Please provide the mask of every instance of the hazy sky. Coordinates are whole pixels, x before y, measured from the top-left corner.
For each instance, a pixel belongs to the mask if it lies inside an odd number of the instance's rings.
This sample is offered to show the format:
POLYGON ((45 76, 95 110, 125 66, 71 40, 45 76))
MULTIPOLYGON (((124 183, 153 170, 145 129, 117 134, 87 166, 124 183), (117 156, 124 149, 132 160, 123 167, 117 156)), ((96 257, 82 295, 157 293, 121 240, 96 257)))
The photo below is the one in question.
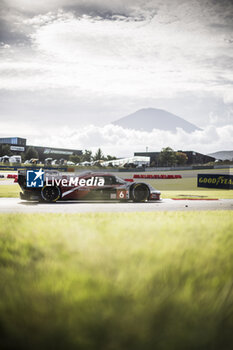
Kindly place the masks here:
POLYGON ((144 150, 147 145, 151 149, 157 150, 167 145, 179 148, 202 150, 209 152, 225 148, 233 149, 232 139, 233 129, 233 0, 110 0, 42 0, 38 1, 24 0, 0 0, 1 11, 0 30, 0 136, 26 136, 30 143, 79 148, 95 148, 100 146, 107 152, 114 152, 118 155, 129 155, 134 151, 144 150), (180 131, 175 136, 168 133, 145 133, 132 131, 127 133, 119 127, 108 125, 114 120, 146 107, 162 108, 180 116, 202 128, 201 132, 189 136, 180 131))

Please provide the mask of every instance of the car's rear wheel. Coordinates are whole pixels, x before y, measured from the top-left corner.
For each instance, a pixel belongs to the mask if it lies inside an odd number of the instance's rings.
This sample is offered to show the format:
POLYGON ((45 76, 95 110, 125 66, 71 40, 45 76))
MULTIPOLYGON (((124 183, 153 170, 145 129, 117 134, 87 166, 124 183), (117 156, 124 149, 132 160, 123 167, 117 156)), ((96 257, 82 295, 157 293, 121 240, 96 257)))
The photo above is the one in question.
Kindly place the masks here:
POLYGON ((58 186, 44 186, 41 191, 41 196, 44 201, 49 202, 55 202, 59 199, 61 194, 60 189, 58 186))
POLYGON ((135 202, 144 202, 148 200, 149 198, 149 194, 150 194, 148 186, 145 184, 137 183, 139 184, 134 184, 131 189, 131 199, 135 202))

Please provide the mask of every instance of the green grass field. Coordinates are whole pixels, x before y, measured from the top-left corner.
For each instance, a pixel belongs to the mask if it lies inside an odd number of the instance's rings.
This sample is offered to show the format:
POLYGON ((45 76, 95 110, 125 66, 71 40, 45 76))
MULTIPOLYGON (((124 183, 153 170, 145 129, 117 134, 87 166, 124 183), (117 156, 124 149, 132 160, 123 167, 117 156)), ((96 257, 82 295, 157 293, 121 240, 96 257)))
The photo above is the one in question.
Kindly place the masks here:
POLYGON ((0 349, 5 350, 13 349, 36 350, 58 349, 111 350, 228 350, 233 346, 233 216, 231 211, 213 212, 174 212, 111 214, 91 214, 59 215, 54 214, 34 215, 9 214, 0 216, 0 349))
POLYGON ((18 184, 16 183, 17 184, 8 185, 0 184, 0 198, 4 197, 5 198, 19 198, 20 188, 18 184))

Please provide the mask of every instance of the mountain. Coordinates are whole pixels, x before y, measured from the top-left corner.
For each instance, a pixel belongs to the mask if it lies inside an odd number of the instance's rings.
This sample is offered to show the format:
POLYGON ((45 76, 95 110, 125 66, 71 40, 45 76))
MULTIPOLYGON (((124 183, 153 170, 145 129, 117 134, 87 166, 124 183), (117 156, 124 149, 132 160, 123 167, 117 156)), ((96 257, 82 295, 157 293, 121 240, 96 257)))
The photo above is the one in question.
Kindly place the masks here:
POLYGON ((152 131, 152 129, 168 130, 174 132, 176 131, 176 128, 181 128, 186 132, 190 133, 196 130, 202 130, 190 122, 188 122, 180 117, 161 109, 149 108, 144 108, 146 109, 141 109, 129 115, 119 119, 113 122, 114 125, 118 125, 124 128, 134 129, 138 130, 147 131, 152 131))
POLYGON ((213 153, 207 155, 217 158, 215 159, 224 160, 233 160, 233 151, 220 151, 213 153))

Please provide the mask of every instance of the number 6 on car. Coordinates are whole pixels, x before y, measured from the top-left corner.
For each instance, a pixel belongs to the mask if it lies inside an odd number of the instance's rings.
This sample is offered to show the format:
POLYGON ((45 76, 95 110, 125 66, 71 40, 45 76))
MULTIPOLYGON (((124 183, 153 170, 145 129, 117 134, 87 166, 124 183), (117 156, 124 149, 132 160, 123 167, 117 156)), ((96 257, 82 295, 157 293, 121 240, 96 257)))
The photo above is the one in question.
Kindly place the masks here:
POLYGON ((117 190, 117 199, 121 199, 119 200, 126 199, 127 198, 126 193, 126 191, 124 190, 117 190))

